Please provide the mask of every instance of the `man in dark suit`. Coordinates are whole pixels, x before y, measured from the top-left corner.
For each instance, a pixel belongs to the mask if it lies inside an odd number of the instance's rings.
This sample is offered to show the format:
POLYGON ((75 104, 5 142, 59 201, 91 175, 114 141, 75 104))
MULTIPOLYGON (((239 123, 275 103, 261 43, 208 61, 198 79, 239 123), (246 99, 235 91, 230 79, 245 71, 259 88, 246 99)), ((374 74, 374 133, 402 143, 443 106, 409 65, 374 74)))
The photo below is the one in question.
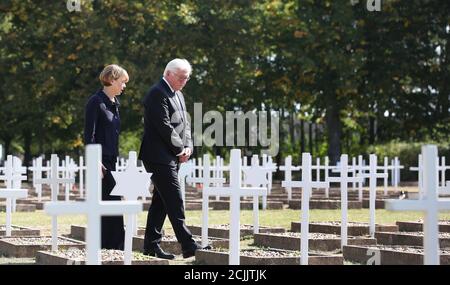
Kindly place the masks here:
POLYGON ((195 256, 195 251, 201 247, 193 241, 192 235, 185 223, 185 214, 181 192, 178 179, 178 171, 180 164, 187 161, 192 153, 193 146, 191 136, 190 124, 187 120, 185 101, 181 91, 189 79, 192 69, 188 61, 184 59, 174 59, 167 64, 163 78, 152 87, 144 99, 144 133, 140 150, 139 157, 143 162, 147 172, 151 172, 154 189, 151 206, 148 211, 147 223, 144 241, 144 254, 155 256, 168 259, 173 259, 174 255, 163 251, 159 245, 162 238, 161 232, 167 214, 178 241, 181 244, 184 258, 195 256))

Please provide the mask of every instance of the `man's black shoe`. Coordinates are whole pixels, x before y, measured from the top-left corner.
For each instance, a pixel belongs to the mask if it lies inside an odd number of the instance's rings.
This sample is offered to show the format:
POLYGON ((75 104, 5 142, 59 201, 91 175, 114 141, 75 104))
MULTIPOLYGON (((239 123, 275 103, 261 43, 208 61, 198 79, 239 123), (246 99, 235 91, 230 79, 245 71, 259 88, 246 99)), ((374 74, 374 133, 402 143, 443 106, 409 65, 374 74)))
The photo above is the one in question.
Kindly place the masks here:
POLYGON ((195 256, 195 251, 199 249, 202 249, 202 247, 196 243, 193 244, 189 246, 191 247, 183 250, 182 253, 183 258, 188 258, 194 256, 195 256))
POLYGON ((175 258, 175 255, 168 253, 164 252, 161 247, 155 247, 157 248, 146 250, 144 250, 143 254, 149 256, 154 256, 163 259, 167 259, 171 260, 175 258))

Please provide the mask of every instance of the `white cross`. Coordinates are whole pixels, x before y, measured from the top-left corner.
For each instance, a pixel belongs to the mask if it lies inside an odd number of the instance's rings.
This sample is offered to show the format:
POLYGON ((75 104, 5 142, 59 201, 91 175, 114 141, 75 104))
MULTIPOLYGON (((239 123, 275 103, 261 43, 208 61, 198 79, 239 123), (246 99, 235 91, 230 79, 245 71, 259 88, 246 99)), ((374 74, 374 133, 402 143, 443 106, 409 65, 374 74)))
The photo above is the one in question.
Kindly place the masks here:
POLYGON ((386 209, 393 211, 420 211, 424 212, 424 220, 423 224, 424 232, 424 265, 440 265, 439 248, 439 238, 438 217, 439 211, 445 211, 450 210, 450 199, 438 198, 438 176, 437 167, 438 163, 437 148, 435 145, 427 145, 422 147, 423 168, 424 172, 423 175, 424 194, 422 198, 418 200, 386 200, 386 209))
POLYGON ((225 183, 225 178, 211 178, 211 168, 209 155, 205 154, 203 157, 203 174, 200 182, 201 182, 203 186, 202 193, 202 245, 203 247, 207 246, 208 240, 208 216, 209 200, 209 196, 204 193, 208 193, 212 183, 213 184, 219 183, 221 184, 225 183))
MULTIPOLYGON (((224 171, 229 171, 229 167, 228 166, 224 166, 224 159, 219 156, 216 156, 216 158, 213 164, 215 165, 212 168, 214 175, 213 177, 216 178, 224 178, 224 171)), ((224 186, 220 183, 216 183, 215 186, 224 186)))
POLYGON ((394 158, 392 161, 392 186, 394 186, 394 190, 397 191, 399 182, 400 182, 400 170, 405 168, 401 165, 400 164, 398 157, 394 157, 394 158))
POLYGON ((439 169, 441 173, 441 187, 445 187, 446 185, 446 170, 450 169, 450 166, 446 166, 446 160, 445 156, 442 156, 441 159, 441 166, 440 164, 439 169))
POLYGON ((375 234, 375 227, 376 193, 377 178, 385 178, 389 175, 386 173, 377 173, 377 157, 375 154, 371 154, 369 160, 369 167, 364 167, 364 169, 368 169, 369 171, 368 173, 364 173, 358 176, 364 178, 369 178, 369 210, 370 216, 369 227, 369 231, 372 238, 374 238, 375 234))
MULTIPOLYGON (((53 216, 62 215, 84 214, 87 215, 86 243, 87 257, 87 265, 101 265, 100 253, 101 217, 128 214, 130 215, 139 213, 142 209, 142 203, 137 201, 100 201, 101 197, 101 181, 100 177, 101 149, 101 145, 91 145, 86 146, 87 168, 87 198, 85 202, 51 202, 45 203, 44 209, 46 213, 53 216)), ((124 264, 131 264, 131 242, 125 239, 125 257, 124 264)))
MULTIPOLYGON (((216 158, 214 162, 213 163, 213 167, 212 165, 211 169, 213 172, 213 177, 216 178, 224 178, 224 173, 225 171, 229 171, 229 166, 225 166, 224 163, 224 159, 219 156, 216 156, 216 158)), ((223 185, 223 183, 215 183, 214 186, 218 187, 222 187, 223 185)), ((219 200, 219 196, 216 196, 216 200, 219 200)))
POLYGON ((0 189, 0 198, 6 198, 6 236, 11 236, 11 228, 12 222, 11 224, 12 199, 22 198, 26 198, 28 190, 26 189, 10 189, 6 188, 8 189, 0 189))
MULTIPOLYGON (((333 168, 332 166, 329 166, 329 158, 326 156, 324 160, 325 160, 324 165, 320 165, 320 158, 317 158, 316 162, 317 164, 316 165, 312 165, 311 168, 316 170, 316 181, 320 181, 320 170, 324 169, 324 177, 325 177, 324 181, 328 181, 329 173, 333 168)), ((328 186, 325 187, 325 197, 328 198, 329 198, 329 183, 328 186)))
POLYGON ((202 160, 203 159, 199 158, 196 160, 194 160, 194 168, 193 175, 189 177, 187 177, 186 182, 194 186, 198 183, 202 183, 203 179, 203 173, 202 175, 203 169, 202 171, 203 167, 202 160), (197 162, 197 165, 195 165, 195 161, 197 162))
MULTIPOLYGON (((272 182, 272 178, 274 171, 275 173, 277 169, 277 165, 272 161, 272 157, 267 155, 268 154, 262 154, 262 166, 266 169, 268 178, 268 182, 267 186, 268 194, 271 194, 272 182)), ((266 204, 266 202, 263 203, 266 204)))
MULTIPOLYGON (((208 212, 208 196, 212 196, 217 195, 230 197, 230 225, 229 244, 230 242, 229 251, 230 249, 229 262, 230 265, 239 265, 240 259, 240 201, 240 197, 245 196, 261 196, 267 193, 267 189, 260 187, 242 187, 242 172, 241 151, 238 149, 231 150, 230 167, 230 187, 208 187, 203 190, 203 203, 202 208, 203 212, 208 212)), ((203 228, 208 228, 208 224, 202 224, 202 246, 203 244, 203 228)))
MULTIPOLYGON (((269 183, 270 185, 269 177, 272 173, 265 167, 259 165, 259 160, 258 155, 253 155, 251 161, 251 166, 246 168, 242 169, 244 175, 243 184, 244 186, 257 187, 265 187, 267 190, 267 194, 262 196, 262 207, 264 211, 267 206, 267 195, 269 192, 269 183)), ((253 196, 253 207, 259 207, 259 197, 253 196)))
POLYGON ((285 173, 283 182, 289 186, 284 187, 287 191, 288 195, 288 201, 292 200, 292 187, 289 185, 292 181, 292 171, 296 171, 300 170, 300 167, 296 166, 292 166, 292 156, 290 155, 285 158, 285 164, 284 166, 280 166, 279 169, 285 173))
POLYGON ((301 265, 308 265, 308 260, 309 252, 308 254, 309 244, 309 205, 310 197, 312 192, 312 188, 322 188, 329 187, 329 182, 312 181, 312 168, 311 155, 308 153, 302 153, 302 181, 293 181, 290 183, 292 187, 302 188, 301 211, 302 212, 301 217, 301 265))
POLYGON ((84 198, 84 173, 86 169, 86 167, 84 164, 84 158, 85 157, 81 156, 79 158, 79 164, 78 168, 79 172, 79 194, 81 198, 84 198))
POLYGON ((65 200, 69 202, 70 191, 72 188, 73 184, 75 181, 75 172, 78 171, 78 167, 75 163, 70 157, 71 156, 66 155, 64 160, 62 169, 63 173, 63 177, 68 179, 72 179, 74 181, 65 183, 65 200))
POLYGON ((351 170, 348 166, 348 155, 342 154, 340 160, 340 165, 337 167, 340 171, 340 177, 329 177, 328 182, 333 183, 340 183, 341 197, 341 249, 347 244, 348 234, 347 236, 348 205, 348 183, 355 181, 360 183, 362 179, 361 177, 349 177, 348 174, 351 170))
POLYGON ((419 194, 419 198, 421 199, 423 195, 423 165, 422 154, 419 154, 418 159, 418 166, 416 167, 409 167, 410 171, 417 171, 418 173, 418 182, 419 194))
MULTIPOLYGON (((267 207, 267 195, 269 191, 268 189, 270 182, 268 176, 267 168, 259 165, 259 160, 258 155, 252 155, 251 166, 244 169, 242 169, 244 176, 243 186, 258 187, 265 187, 267 191, 262 197, 262 207, 264 211, 267 207)), ((259 205, 259 197, 253 195, 253 233, 259 233, 259 217, 258 213, 259 205)))
POLYGON ((33 185, 38 196, 38 201, 40 202, 42 198, 42 184, 36 182, 37 180, 42 179, 42 172, 47 171, 50 169, 48 167, 44 167, 42 161, 42 157, 40 156, 33 160, 33 167, 28 168, 33 171, 33 185))
MULTIPOLYGON (((5 163, 4 171, 3 169, 4 175, 0 175, 0 179, 5 181, 6 188, 11 189, 21 189, 21 181, 28 179, 23 175, 24 169, 21 165, 20 159, 9 154, 5 163)), ((16 198, 12 198, 12 211, 15 212, 16 210, 16 198)), ((26 174, 26 167, 25 172, 26 174)))
MULTIPOLYGON (((74 182, 74 179, 63 178, 59 178, 59 159, 56 154, 52 154, 51 157, 50 175, 46 178, 36 179, 35 183, 40 184, 46 184, 50 185, 51 189, 51 201, 57 201, 59 189, 59 185, 65 183, 74 182)), ((52 250, 56 250, 57 246, 57 217, 52 215, 52 250)))

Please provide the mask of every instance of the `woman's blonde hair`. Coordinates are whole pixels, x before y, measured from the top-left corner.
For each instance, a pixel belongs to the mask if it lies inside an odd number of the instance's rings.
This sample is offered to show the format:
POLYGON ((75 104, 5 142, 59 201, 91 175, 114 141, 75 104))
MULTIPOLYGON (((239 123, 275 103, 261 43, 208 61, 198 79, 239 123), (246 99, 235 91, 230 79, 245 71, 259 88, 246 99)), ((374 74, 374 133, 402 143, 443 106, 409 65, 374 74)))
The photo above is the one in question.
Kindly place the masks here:
POLYGON ((111 82, 114 80, 117 80, 124 76, 127 80, 128 82, 129 77, 127 71, 123 68, 115 64, 111 64, 111 65, 106 66, 100 74, 99 79, 101 82, 103 86, 111 86, 111 82))

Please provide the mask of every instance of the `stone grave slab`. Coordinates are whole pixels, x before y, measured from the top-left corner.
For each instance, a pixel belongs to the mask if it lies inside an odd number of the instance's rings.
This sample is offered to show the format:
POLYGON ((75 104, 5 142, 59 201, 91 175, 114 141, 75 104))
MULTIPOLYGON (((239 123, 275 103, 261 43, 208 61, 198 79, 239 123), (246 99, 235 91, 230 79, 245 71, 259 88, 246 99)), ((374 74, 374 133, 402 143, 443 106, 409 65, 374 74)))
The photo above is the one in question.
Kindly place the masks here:
MULTIPOLYGON (((339 235, 341 230, 341 221, 336 221, 334 222, 320 222, 310 223, 309 228, 309 232, 322 233, 335 234, 339 235)), ((348 225, 348 235, 353 236, 362 236, 370 234, 369 229, 369 223, 349 222, 348 225)), ((375 227, 376 231, 385 232, 394 232, 398 231, 398 226, 394 225, 384 225, 376 224, 375 227)), ((300 232, 301 226, 301 222, 291 222, 291 232, 300 232)))
MULTIPOLYGON (((295 251, 290 251, 275 249, 241 249, 240 256, 240 265, 300 265, 300 253, 295 251)), ((197 250, 196 252, 195 259, 196 263, 208 265, 228 265, 229 254, 225 251, 203 250, 197 250)), ((343 259, 342 255, 310 254, 308 261, 310 265, 343 265, 343 259)))
POLYGON ((33 197, 31 198, 21 199, 17 199, 17 203, 18 205, 25 204, 35 205, 35 209, 38 210, 43 210, 44 204, 45 202, 49 202, 51 201, 49 197, 43 197, 40 202, 38 199, 38 198, 33 197))
MULTIPOLYGON (((40 236, 40 230, 38 229, 34 229, 25 227, 15 226, 13 224, 11 234, 12 237, 31 236, 40 236)), ((4 225, 0 225, 0 237, 4 237, 6 234, 6 226, 4 225)))
MULTIPOLYGON (((376 199, 375 202, 375 209, 384 209, 385 207, 385 200, 380 199, 376 199)), ((362 204, 362 208, 367 209, 369 208, 369 199, 363 199, 362 204)))
MULTIPOLYGON (((361 264, 393 265, 424 265, 424 251, 423 247, 392 246, 385 246, 381 245, 375 246, 361 246, 349 245, 343 247, 343 255, 345 260, 348 261, 361 264)), ((450 250, 440 250, 440 265, 450 265, 450 250)))
MULTIPOLYGON (((16 211, 19 212, 33 212, 36 210, 36 206, 32 204, 16 204, 16 211)), ((0 203, 0 212, 6 212, 6 205, 2 203, 1 205, 0 203)))
MULTIPOLYGON (((66 198, 65 194, 58 194, 57 199, 59 201, 65 201, 66 199, 66 198)), ((76 201, 76 200, 79 196, 72 194, 69 195, 69 200, 72 201, 76 201)))
MULTIPOLYGON (((208 228, 208 236, 227 239, 229 238, 229 224, 223 224, 221 225, 213 225, 208 228)), ((281 227, 269 227, 259 226, 259 233, 281 233, 286 232, 286 229, 281 227)), ((253 235, 253 225, 242 224, 240 228, 240 234, 241 238, 245 236, 249 236, 253 235)), ((187 226, 193 235, 201 235, 201 231, 202 227, 200 226, 194 226, 190 225, 192 226, 187 226)))
MULTIPOLYGON (((340 209, 341 205, 341 201, 339 200, 335 200, 328 199, 324 200, 310 200, 310 209, 340 209)), ((301 209, 301 200, 299 199, 293 199, 288 202, 289 208, 290 209, 301 209)), ((348 209, 361 209, 362 207, 362 202, 349 200, 348 203, 348 209)))
MULTIPOLYGON (((86 228, 85 226, 77 225, 71 225, 71 227, 70 238, 81 241, 85 241, 86 228)), ((144 235, 145 233, 145 227, 138 227, 137 231, 137 235, 144 235)))
MULTIPOLYGON (((227 201, 217 201, 211 200, 213 201, 209 201, 209 207, 211 207, 213 211, 214 210, 229 210, 230 208, 230 203, 227 201)), ((266 209, 281 209, 283 208, 283 204, 282 202, 274 201, 269 201, 268 200, 266 209)), ((252 210, 253 208, 253 202, 247 201, 241 201, 240 204, 241 210, 252 210)), ((262 203, 259 203, 259 209, 262 209, 262 203)))
MULTIPOLYGON (((393 245, 416 246, 423 246, 424 242, 423 238, 424 236, 423 232, 376 232, 375 237, 379 245, 393 245)), ((439 248, 450 248, 450 233, 439 233, 439 248)))
MULTIPOLYGON (((0 239, 0 253, 6 256, 15 257, 35 257, 37 252, 41 250, 50 250, 52 241, 51 237, 6 237, 0 239)), ((85 243, 73 239, 62 237, 58 237, 58 245, 61 249, 73 247, 76 248, 85 248, 85 243)))
MULTIPOLYGON (((169 252, 176 255, 181 255, 182 253, 181 245, 178 242, 175 236, 170 235, 168 236, 163 236, 162 240, 160 244, 161 248, 165 251, 169 252)), ((229 248, 229 240, 220 238, 208 237, 208 245, 212 247, 213 249, 218 248, 229 248)), ((142 251, 144 244, 144 236, 134 236, 133 239, 133 251, 142 251)), ((194 235, 193 238, 197 243, 201 244, 201 236, 194 235)))
MULTIPOLYGON (((67 250, 58 250, 57 252, 47 251, 38 251, 36 255, 36 264, 41 265, 86 265, 86 253, 84 249, 71 248, 67 250)), ((123 251, 117 250, 109 250, 103 249, 101 252, 101 264, 106 265, 123 265, 124 261, 124 255, 123 251)), ((169 260, 161 259, 155 257, 147 256, 133 251, 131 263, 133 265, 169 265, 169 260)))
MULTIPOLYGON (((399 231, 406 232, 418 232, 423 231, 423 222, 421 221, 408 221, 406 222, 398 221, 395 223, 399 226, 399 231)), ((450 221, 441 221, 443 220, 439 221, 439 231, 441 232, 445 232, 450 233, 450 221)))
POLYGON ((198 210, 202 210, 202 204, 203 203, 199 202, 186 201, 185 206, 185 210, 190 211, 198 210))
MULTIPOLYGON (((292 232, 285 232, 287 233, 254 234, 254 244, 259 247, 264 247, 281 249, 298 251, 301 247, 301 238, 300 233, 292 232)), ((318 251, 331 251, 340 250, 341 246, 341 240, 340 236, 332 234, 310 233, 309 236, 309 250, 318 251)), ((377 240, 368 236, 358 236, 356 237, 348 237, 348 244, 353 245, 376 245, 377 240)))

